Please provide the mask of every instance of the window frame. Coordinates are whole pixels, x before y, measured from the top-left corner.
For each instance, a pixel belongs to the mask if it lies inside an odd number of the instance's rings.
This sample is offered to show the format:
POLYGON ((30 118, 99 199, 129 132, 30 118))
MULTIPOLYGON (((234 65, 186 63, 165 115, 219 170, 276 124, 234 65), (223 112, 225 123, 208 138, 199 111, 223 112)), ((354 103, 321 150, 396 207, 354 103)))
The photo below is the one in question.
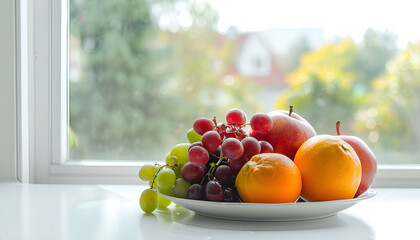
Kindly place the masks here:
POLYGON ((70 162, 66 161, 68 154, 67 146, 68 132, 68 84, 67 77, 68 41, 68 30, 67 17, 68 1, 43 0, 36 3, 21 1, 23 8, 17 12, 21 20, 20 29, 27 33, 28 41, 28 49, 27 53, 28 65, 27 71, 29 79, 21 78, 20 81, 29 83, 28 91, 20 94, 21 99, 28 97, 29 101, 28 114, 28 135, 29 149, 22 148, 22 152, 28 152, 28 158, 19 159, 20 165, 24 169, 21 180, 36 183, 111 183, 115 184, 140 183, 137 174, 142 163, 123 162, 93 161, 70 162), (23 25, 27 24, 27 28, 23 25))
MULTIPOLYGON (((26 52, 22 54, 21 61, 25 60, 25 53, 28 60, 27 67, 22 62, 20 71, 27 74, 20 74, 19 80, 23 86, 29 86, 25 90, 18 93, 18 99, 28 99, 27 106, 21 108, 24 113, 19 116, 21 124, 18 131, 21 138, 28 141, 28 147, 23 143, 19 143, 19 148, 25 157, 18 159, 22 178, 29 182, 38 183, 48 183, 135 184, 141 183, 146 184, 138 179, 138 171, 141 165, 152 161, 127 162, 91 161, 71 162, 65 161, 68 155, 67 145, 68 133, 68 75, 67 70, 68 48, 68 0, 40 0, 35 4, 31 1, 20 0, 20 7, 15 10, 20 22, 18 27, 22 38, 26 34, 28 39, 26 52)), ((379 165, 377 173, 373 187, 420 187, 420 164, 416 165, 379 165)), ((17 48, 24 49, 26 43, 22 42, 17 48)), ((21 101, 20 105, 24 105, 26 101, 21 101)))

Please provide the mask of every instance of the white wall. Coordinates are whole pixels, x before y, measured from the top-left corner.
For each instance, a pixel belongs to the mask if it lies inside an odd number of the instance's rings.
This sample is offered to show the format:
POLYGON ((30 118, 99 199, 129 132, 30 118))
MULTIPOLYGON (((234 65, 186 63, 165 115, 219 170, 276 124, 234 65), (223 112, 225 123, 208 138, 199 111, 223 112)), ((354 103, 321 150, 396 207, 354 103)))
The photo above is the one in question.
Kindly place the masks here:
POLYGON ((15 84, 15 16, 15 4, 13 0, 1 0, 0 3, 0 179, 16 179, 16 136, 15 132, 16 126, 16 118, 15 101, 16 97, 15 84))

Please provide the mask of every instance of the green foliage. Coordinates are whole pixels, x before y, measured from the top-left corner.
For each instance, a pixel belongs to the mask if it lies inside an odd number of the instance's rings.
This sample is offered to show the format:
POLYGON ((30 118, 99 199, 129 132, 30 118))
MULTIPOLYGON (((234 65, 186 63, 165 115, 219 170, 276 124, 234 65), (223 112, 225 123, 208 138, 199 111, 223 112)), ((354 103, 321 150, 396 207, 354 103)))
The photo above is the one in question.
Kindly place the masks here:
POLYGON ((302 55, 312 50, 313 50, 310 45, 309 41, 306 37, 302 37, 291 46, 286 62, 288 64, 284 64, 287 66, 284 66, 286 72, 289 73, 289 72, 294 70, 295 69, 299 66, 300 59, 302 55))
POLYGON ((368 84, 377 77, 384 73, 386 65, 389 60, 394 58, 397 51, 396 46, 396 36, 391 33, 385 32, 379 32, 372 29, 368 29, 364 35, 364 39, 359 48, 360 48, 357 66, 365 75, 364 81, 367 81, 368 84))
POLYGON ((214 43, 219 39, 215 29, 218 16, 207 4, 198 6, 195 1, 169 1, 125 0, 121 1, 107 0, 74 1, 70 1, 70 35, 71 53, 77 58, 81 74, 80 80, 70 81, 70 125, 79 140, 79 146, 71 149, 71 159, 120 159, 133 160, 144 159, 155 160, 162 159, 170 148, 177 143, 187 141, 186 133, 196 118, 203 116, 212 117, 216 114, 220 120, 228 108, 246 106, 250 110, 255 102, 247 93, 253 87, 239 78, 233 86, 226 86, 220 78, 232 59, 225 57, 236 47, 227 41, 219 45, 214 43), (180 14, 180 6, 187 10, 192 20, 191 26, 186 28, 180 26, 174 31, 167 31, 158 25, 162 16, 166 17, 180 14))
POLYGON ((290 105, 294 105, 294 111, 308 119, 317 131, 319 133, 329 133, 331 134, 335 132, 335 122, 339 119, 342 123, 342 129, 351 129, 351 124, 353 121, 353 115, 360 105, 365 103, 364 97, 354 85, 362 74, 355 70, 355 64, 359 52, 357 47, 350 39, 345 39, 337 43, 326 45, 310 53, 304 55, 301 60, 301 64, 289 77, 289 86, 280 96, 276 106, 280 109, 286 109, 290 105))
POLYGON ((74 133, 70 126, 68 129, 68 138, 69 146, 69 150, 70 152, 73 147, 77 147, 79 146, 79 142, 76 135, 74 133))
POLYGON ((380 110, 377 119, 377 129, 386 141, 382 141, 383 147, 397 146, 402 150, 417 151, 420 144, 420 130, 419 126, 420 118, 420 99, 419 95, 420 91, 420 41, 416 44, 409 44, 406 50, 399 54, 396 59, 390 63, 384 76, 375 80, 373 87, 374 90, 372 94, 371 100, 374 106, 380 110))
MULTIPOLYGON (((310 53, 304 55, 301 59, 300 66, 288 76, 289 86, 279 97, 277 108, 287 109, 289 105, 294 105, 294 110, 303 116, 311 122, 319 134, 335 134, 334 122, 338 120, 342 122, 342 133, 361 137, 375 149, 381 149, 391 154, 398 151, 416 151, 420 143, 420 129, 417 125, 420 121, 420 100, 419 96, 420 88, 420 43, 410 45, 392 61, 396 53, 395 36, 388 33, 376 32, 370 29, 366 32, 364 40, 359 46, 348 39, 323 46, 310 53)), ((414 161, 408 156, 404 161, 408 163, 414 161)))
POLYGON ((161 106, 173 107, 176 102, 161 96, 159 89, 165 82, 165 77, 169 74, 168 70, 159 68, 159 62, 164 60, 166 49, 152 44, 157 32, 151 21, 146 1, 132 1, 126 0, 122 5, 120 1, 85 1, 81 6, 73 10, 72 22, 81 21, 72 27, 72 33, 79 37, 85 54, 85 63, 83 71, 83 81, 70 83, 70 124, 79 138, 81 146, 72 152, 74 158, 100 158, 105 159, 114 158, 130 148, 130 155, 122 154, 127 158, 133 158, 140 155, 147 149, 153 147, 157 140, 165 137, 164 131, 170 132, 165 121, 170 121, 170 115, 161 106), (166 116, 168 120, 162 119, 159 123, 154 119, 156 115, 166 116))

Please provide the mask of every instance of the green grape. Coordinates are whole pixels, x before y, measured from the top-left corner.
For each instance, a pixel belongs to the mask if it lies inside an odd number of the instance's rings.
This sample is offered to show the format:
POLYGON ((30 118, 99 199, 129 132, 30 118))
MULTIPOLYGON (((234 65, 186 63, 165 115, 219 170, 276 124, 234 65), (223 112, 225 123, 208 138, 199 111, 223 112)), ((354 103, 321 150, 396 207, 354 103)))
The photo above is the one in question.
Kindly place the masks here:
POLYGON ((145 213, 149 213, 153 212, 156 208, 158 204, 158 195, 155 190, 151 189, 147 189, 143 191, 140 197, 139 203, 141 208, 145 213))
MULTIPOLYGON (((159 209, 163 209, 168 207, 171 203, 171 201, 170 200, 163 197, 159 195, 158 196, 158 203, 157 208, 159 209)), ((172 194, 172 192, 170 188, 166 189, 159 189, 159 192, 164 194, 167 195, 171 196, 172 194)))
MULTIPOLYGON (((173 168, 171 167, 169 165, 169 168, 172 168, 174 171, 176 175, 176 178, 180 178, 181 176, 181 171, 183 164, 179 163, 177 164, 179 165, 173 168)), ((166 161, 165 159, 166 164, 167 164, 171 165, 175 163, 174 159, 172 159, 170 155, 169 153, 166 157, 166 161)))
POLYGON ((173 164, 176 162, 174 160, 170 158, 172 156, 168 153, 165 160, 166 164, 173 164))
POLYGON ((176 177, 176 175, 174 171, 172 169, 168 168, 163 168, 158 174, 156 179, 157 183, 157 186, 161 189, 167 189, 174 185, 176 177))
POLYGON ((184 164, 188 162, 188 149, 190 145, 189 143, 181 143, 176 145, 171 149, 170 154, 171 157, 176 157, 178 163, 180 164, 184 164))
POLYGON ((171 188, 164 189, 158 188, 158 190, 159 192, 168 196, 173 196, 171 188))
POLYGON ((182 166, 185 164, 181 164, 177 166, 178 167, 173 168, 174 173, 175 171, 176 177, 177 178, 181 178, 181 172, 182 166))
POLYGON ((153 187, 152 184, 153 180, 150 180, 149 183, 149 187, 152 187, 154 189, 158 189, 156 178, 153 184, 153 187))
POLYGON ((190 183, 181 178, 177 178, 179 179, 176 179, 175 183, 172 187, 172 190, 173 196, 180 198, 187 198, 187 194, 188 190, 191 185, 190 183))
POLYGON ((139 176, 141 180, 148 181, 153 179, 153 177, 156 173, 159 168, 159 166, 151 164, 146 164, 142 166, 139 172, 139 176))
POLYGON ((187 137, 190 143, 199 142, 201 141, 202 137, 202 136, 196 133, 193 129, 192 127, 187 133, 187 137))

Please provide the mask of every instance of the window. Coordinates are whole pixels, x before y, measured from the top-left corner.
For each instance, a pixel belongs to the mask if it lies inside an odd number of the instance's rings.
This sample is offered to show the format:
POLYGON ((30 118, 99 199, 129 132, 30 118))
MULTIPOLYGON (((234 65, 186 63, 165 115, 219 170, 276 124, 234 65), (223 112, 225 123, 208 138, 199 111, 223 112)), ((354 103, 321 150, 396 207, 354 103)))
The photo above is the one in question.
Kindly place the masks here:
POLYGON ((249 116, 256 112, 285 109, 292 103, 296 112, 306 118, 319 133, 335 134, 335 121, 340 120, 343 124, 341 133, 360 136, 374 151, 382 168, 377 177, 396 182, 412 177, 419 165, 407 167, 403 164, 419 164, 417 147, 420 143, 420 134, 416 119, 420 113, 416 95, 420 92, 419 65, 420 48, 418 36, 411 34, 416 29, 414 15, 399 13, 399 8, 379 2, 364 4, 366 10, 358 8, 361 3, 353 2, 344 8, 333 1, 315 2, 296 2, 274 7, 270 1, 244 1, 239 12, 235 4, 218 1, 93 1, 69 0, 69 2, 51 3, 52 15, 38 5, 33 7, 40 20, 34 23, 42 32, 42 22, 51 27, 51 39, 37 31, 42 41, 37 41, 35 47, 46 51, 45 59, 38 60, 35 67, 35 78, 41 82, 34 98, 47 104, 39 108, 50 115, 46 123, 35 113, 36 127, 51 132, 50 149, 45 150, 50 179, 57 181, 64 175, 81 174, 89 180, 90 173, 96 176, 95 181, 100 182, 110 174, 125 176, 127 182, 134 180, 137 169, 128 165, 138 165, 142 162, 163 160, 170 148, 178 142, 186 142, 185 133, 198 116, 215 116, 222 120, 228 108, 237 107, 244 109, 249 116), (378 4, 383 5, 382 12, 371 21, 371 12, 378 4), (351 16, 347 16, 352 12, 359 12, 357 21, 351 16), (391 19, 387 17, 391 12, 402 16, 391 19), (42 68, 51 70, 43 76, 42 68), (258 72, 250 75, 251 68, 258 72), (331 5, 326 12, 325 4, 331 5), (410 174, 402 176, 401 171, 410 174), (46 78, 51 82, 42 82, 46 78))

